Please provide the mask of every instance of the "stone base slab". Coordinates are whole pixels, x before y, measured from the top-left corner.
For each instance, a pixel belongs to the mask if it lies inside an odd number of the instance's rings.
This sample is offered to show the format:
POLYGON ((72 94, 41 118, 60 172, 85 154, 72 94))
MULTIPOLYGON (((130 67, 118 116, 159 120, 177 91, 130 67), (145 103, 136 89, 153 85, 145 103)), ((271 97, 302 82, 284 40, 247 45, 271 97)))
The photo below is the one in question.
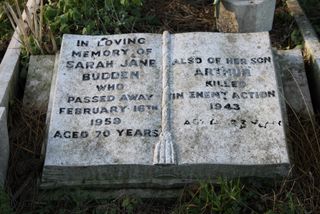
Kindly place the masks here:
POLYGON ((75 188, 108 190, 117 189, 163 189, 182 188, 186 185, 197 183, 200 181, 215 181, 219 176, 227 178, 250 177, 273 178, 287 176, 290 167, 289 164, 278 164, 249 166, 241 165, 198 164, 196 165, 186 165, 154 166, 140 165, 102 166, 80 167, 45 167, 44 170, 41 187, 43 189, 52 189, 64 187, 75 188))

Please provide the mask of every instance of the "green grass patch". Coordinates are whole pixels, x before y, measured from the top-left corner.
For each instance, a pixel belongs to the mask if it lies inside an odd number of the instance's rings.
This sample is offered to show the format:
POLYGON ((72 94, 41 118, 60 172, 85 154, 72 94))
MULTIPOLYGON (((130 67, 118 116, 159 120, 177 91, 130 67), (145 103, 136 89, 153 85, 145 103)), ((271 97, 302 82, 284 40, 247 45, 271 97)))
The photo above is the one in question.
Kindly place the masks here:
POLYGON ((70 33, 74 34, 97 35, 102 35, 126 33, 135 32, 135 27, 138 25, 151 25, 154 21, 154 17, 146 16, 142 13, 143 0, 94 0, 90 1, 84 0, 61 0, 57 1, 51 1, 44 6, 44 17, 54 34, 59 45, 63 34, 70 33))
POLYGON ((13 213, 13 211, 11 207, 10 206, 10 201, 8 196, 4 190, 2 186, 0 186, 0 213, 4 214, 8 214, 13 213))
MULTIPOLYGON (((0 0, 0 62, 5 52, 11 38, 14 31, 14 30, 11 26, 10 22, 4 10, 3 6, 4 2, 14 3, 13 2, 13 0, 0 0)), ((23 0, 19 0, 20 6, 24 4, 26 2, 23 0)))
MULTIPOLYGON (((143 0, 57 0, 51 1, 41 1, 40 6, 36 8, 36 13, 27 13, 27 22, 23 21, 16 4, 6 4, 7 12, 15 26, 14 27, 18 26, 21 33, 20 38, 24 48, 28 54, 51 54, 55 52, 59 49, 63 34, 102 35, 136 32, 136 26, 145 27, 145 31, 148 31, 156 21, 154 17, 147 15, 142 12, 143 4, 143 0), (27 25, 28 31, 25 29, 24 25, 27 25)), ((8 24, 7 18, 5 23, 8 24)), ((10 30, 10 27, 5 28, 10 30)))

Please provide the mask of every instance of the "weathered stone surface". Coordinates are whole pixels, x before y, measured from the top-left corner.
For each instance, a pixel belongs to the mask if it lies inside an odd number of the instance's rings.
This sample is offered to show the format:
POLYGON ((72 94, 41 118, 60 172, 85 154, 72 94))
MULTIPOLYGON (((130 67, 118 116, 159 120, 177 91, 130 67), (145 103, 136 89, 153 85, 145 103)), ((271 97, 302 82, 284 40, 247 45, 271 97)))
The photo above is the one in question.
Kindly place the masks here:
POLYGON ((4 107, 0 107, 0 185, 3 185, 5 181, 8 164, 9 154, 9 143, 7 125, 6 116, 6 112, 4 107))
POLYGON ((51 82, 54 65, 55 59, 55 55, 31 55, 29 63, 28 74, 23 101, 23 105, 26 107, 30 107, 39 109, 43 108, 47 108, 49 97, 51 82))
POLYGON ((299 115, 309 118, 314 116, 314 114, 309 88, 308 81, 305 70, 303 57, 300 49, 295 49, 291 50, 281 50, 275 51, 275 60, 277 65, 277 69, 281 72, 282 79, 284 91, 285 100, 289 107, 299 115))
POLYGON ((179 34, 173 35, 174 50, 185 50, 172 52, 172 58, 177 59, 177 63, 172 66, 173 80, 173 94, 176 98, 173 102, 173 133, 178 152, 178 164, 188 164, 205 163, 250 165, 288 163, 287 153, 278 90, 269 38, 267 33, 259 33, 257 34, 179 34), (193 56, 200 59, 202 63, 182 64, 180 59, 187 59, 193 56))
POLYGON ((272 28, 274 13, 276 0, 223 0, 222 2, 226 9, 230 10, 235 12, 239 28, 237 32, 255 32, 270 31, 272 28))
POLYGON ((119 37, 109 36, 117 40, 130 38, 138 41, 133 45, 125 45, 121 41, 121 45, 114 44, 110 46, 106 46, 103 36, 97 37, 76 37, 65 35, 61 53, 50 126, 45 165, 54 166, 58 165, 65 166, 85 166, 111 164, 152 164, 152 157, 153 147, 160 133, 161 105, 161 79, 160 74, 161 62, 161 35, 137 35, 129 36, 124 35, 119 37), (147 60, 148 66, 134 66, 135 62, 129 62, 133 60, 147 60), (77 47, 77 39, 84 41, 90 41, 89 47, 77 47), (81 68, 87 64, 94 63, 94 68, 90 69, 81 68), (91 57, 91 53, 102 50, 100 57, 96 56, 91 57), (73 50, 82 55, 72 57, 73 50), (132 63, 127 67, 126 62, 132 63), (97 47, 99 41, 101 46, 97 47), (84 54, 89 54, 88 58, 84 54))
POLYGON ((203 179, 214 179, 218 176, 236 177, 241 176, 255 176, 270 177, 288 174, 289 161, 286 146, 279 94, 268 33, 236 34, 204 33, 190 33, 170 35, 166 32, 163 36, 154 34, 137 34, 98 36, 83 36, 65 35, 63 41, 52 99, 52 108, 48 134, 47 148, 41 187, 48 188, 63 185, 104 188, 174 188, 203 179))

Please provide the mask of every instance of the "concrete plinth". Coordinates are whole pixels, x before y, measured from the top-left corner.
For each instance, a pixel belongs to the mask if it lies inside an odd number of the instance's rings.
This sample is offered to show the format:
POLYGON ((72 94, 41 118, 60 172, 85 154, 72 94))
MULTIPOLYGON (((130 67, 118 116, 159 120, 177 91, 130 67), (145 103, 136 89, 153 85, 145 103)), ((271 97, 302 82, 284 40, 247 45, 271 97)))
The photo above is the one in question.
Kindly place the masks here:
POLYGON ((51 83, 52 75, 54 67, 55 55, 41 55, 37 56, 33 55, 30 58, 28 74, 23 101, 24 107, 39 109, 43 109, 41 108, 47 109, 49 97, 51 83))

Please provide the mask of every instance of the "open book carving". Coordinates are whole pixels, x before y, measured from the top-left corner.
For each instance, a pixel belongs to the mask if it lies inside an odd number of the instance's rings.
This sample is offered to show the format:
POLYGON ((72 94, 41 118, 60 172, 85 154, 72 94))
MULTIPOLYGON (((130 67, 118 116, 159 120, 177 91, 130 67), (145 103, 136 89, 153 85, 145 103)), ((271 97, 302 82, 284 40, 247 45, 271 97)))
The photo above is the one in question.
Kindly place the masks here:
POLYGON ((281 107, 281 101, 268 33, 236 34, 208 33, 195 33, 173 34, 166 32, 162 34, 133 34, 98 36, 64 35, 59 62, 51 95, 51 104, 46 154, 43 176, 43 184, 48 186, 59 183, 74 185, 89 182, 94 183, 103 181, 105 185, 124 183, 131 185, 160 183, 164 185, 188 182, 220 175, 233 176, 270 176, 286 174, 289 166, 289 160, 286 145, 281 107))

